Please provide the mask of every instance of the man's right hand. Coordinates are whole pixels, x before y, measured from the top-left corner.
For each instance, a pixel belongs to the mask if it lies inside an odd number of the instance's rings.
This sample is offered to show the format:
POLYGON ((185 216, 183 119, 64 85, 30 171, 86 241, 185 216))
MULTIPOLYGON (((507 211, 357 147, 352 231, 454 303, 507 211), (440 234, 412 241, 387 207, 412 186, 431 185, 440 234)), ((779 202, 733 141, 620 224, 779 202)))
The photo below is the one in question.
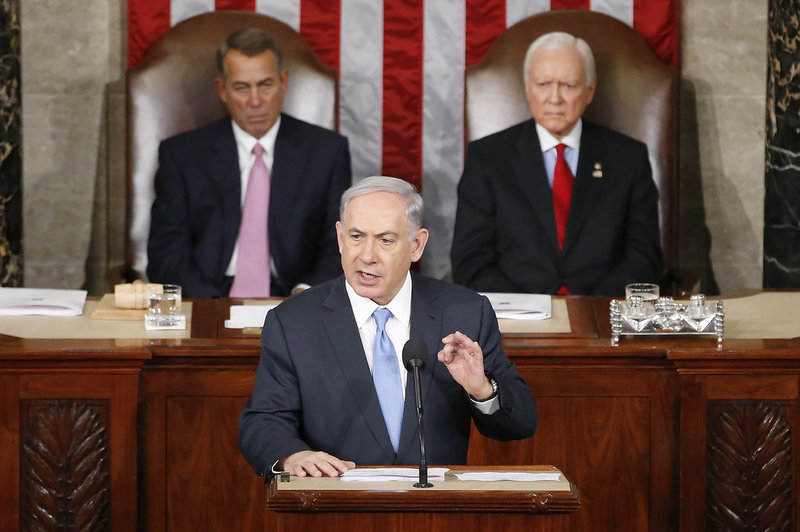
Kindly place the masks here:
POLYGON ((337 477, 342 473, 354 468, 356 464, 351 461, 344 461, 337 458, 324 452, 305 450, 293 454, 279 461, 277 465, 278 469, 288 472, 292 475, 299 477, 303 477, 307 476, 318 477, 326 476, 331 477, 337 477))

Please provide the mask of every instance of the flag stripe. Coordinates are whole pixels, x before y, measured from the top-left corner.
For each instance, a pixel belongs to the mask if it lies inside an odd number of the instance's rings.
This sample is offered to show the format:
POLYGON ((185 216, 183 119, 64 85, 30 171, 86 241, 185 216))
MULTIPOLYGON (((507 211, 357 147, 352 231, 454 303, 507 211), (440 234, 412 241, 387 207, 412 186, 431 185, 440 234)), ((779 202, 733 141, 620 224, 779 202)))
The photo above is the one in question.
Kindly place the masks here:
POLYGON ((171 16, 171 25, 175 25, 182 21, 197 15, 209 12, 214 10, 214 0, 172 0, 170 12, 171 16))
POLYGON ((340 14, 341 8, 339 0, 304 0, 300 6, 300 32, 322 62, 338 71, 340 67, 340 14))
POLYGON ((502 2, 487 2, 483 0, 466 0, 466 19, 464 36, 465 42, 465 65, 469 66, 477 63, 482 59, 492 43, 506 29, 506 4, 502 2))
POLYGON ((421 185, 422 90, 423 26, 423 0, 404 0, 384 3, 383 65, 383 152, 382 167, 385 174, 405 179, 417 186, 421 185))
POLYGON ((465 43, 466 9, 464 0, 441 0, 425 4, 424 26, 422 160, 422 187, 426 198, 424 219, 430 233, 428 249, 438 251, 426 254, 421 264, 422 272, 440 278, 450 270, 449 252, 456 206, 456 186, 460 177, 464 148, 464 124, 463 120, 464 92, 463 76, 465 57, 465 43))
POLYGON ((299 32, 300 26, 300 15, 301 9, 300 4, 300 0, 256 0, 256 12, 262 14, 270 16, 283 22, 299 32))
POLYGON ((550 10, 574 9, 589 10, 591 7, 590 0, 551 0, 550 10))
POLYGON ((506 24, 509 27, 526 18, 550 10, 550 0, 531 0, 527 2, 519 0, 506 0, 506 24))
POLYGON ((631 26, 633 25, 633 0, 591 0, 591 10, 611 16, 631 26))
POLYGON ((371 0, 341 0, 340 83, 340 101, 339 110, 340 132, 349 138, 354 179, 381 173, 382 120, 383 78, 383 14, 382 3, 371 0))
POLYGON ((678 67, 678 40, 677 36, 678 28, 676 17, 676 5, 679 0, 655 0, 643 1, 634 1, 633 14, 633 26, 645 39, 654 51, 660 60, 676 68, 678 67))
POLYGON ((215 0, 215 10, 238 10, 254 12, 256 8, 255 0, 215 0))
POLYGON ((170 28, 170 0, 128 0, 128 67, 133 66, 139 63, 154 41, 170 28))

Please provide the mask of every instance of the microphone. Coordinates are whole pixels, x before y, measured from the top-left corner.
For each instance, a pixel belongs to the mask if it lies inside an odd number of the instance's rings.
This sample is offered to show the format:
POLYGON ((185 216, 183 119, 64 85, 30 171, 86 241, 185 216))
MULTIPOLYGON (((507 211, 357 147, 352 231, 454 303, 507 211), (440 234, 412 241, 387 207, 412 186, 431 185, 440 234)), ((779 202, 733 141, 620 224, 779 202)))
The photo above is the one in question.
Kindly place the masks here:
POLYGON ((422 389, 420 372, 424 367, 427 356, 427 349, 423 341, 419 340, 408 340, 405 344, 402 351, 402 358, 404 366, 409 372, 412 372, 415 388, 415 401, 418 423, 419 442, 420 448, 419 481, 413 485, 418 488, 428 488, 433 486, 427 480, 427 467, 426 450, 424 438, 423 423, 423 410, 422 389))

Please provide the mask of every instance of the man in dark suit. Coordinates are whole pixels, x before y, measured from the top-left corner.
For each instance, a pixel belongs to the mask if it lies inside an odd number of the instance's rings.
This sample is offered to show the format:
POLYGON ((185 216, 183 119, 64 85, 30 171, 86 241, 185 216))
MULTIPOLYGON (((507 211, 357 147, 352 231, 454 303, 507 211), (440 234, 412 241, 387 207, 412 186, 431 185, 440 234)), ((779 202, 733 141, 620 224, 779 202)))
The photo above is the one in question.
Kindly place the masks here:
POLYGON ((221 44, 217 58, 219 76, 216 80, 219 95, 230 111, 230 117, 162 141, 159 151, 159 166, 155 179, 155 193, 148 246, 148 276, 151 281, 182 285, 184 297, 216 297, 228 295, 239 268, 247 263, 250 246, 240 246, 240 223, 251 171, 258 165, 266 167, 269 199, 257 203, 268 244, 259 270, 262 284, 270 293, 248 293, 246 288, 230 294, 244 297, 281 296, 337 276, 341 271, 333 228, 341 194, 352 182, 348 141, 341 135, 281 113, 283 98, 288 87, 288 71, 282 68, 281 50, 271 38, 260 30, 250 28, 233 33, 221 44))
POLYGON ((433 464, 465 464, 471 419, 484 435, 498 439, 517 439, 532 436, 538 421, 535 402, 531 392, 503 350, 496 317, 487 299, 468 289, 409 273, 410 264, 421 257, 429 235, 422 226, 422 198, 403 180, 373 176, 354 185, 343 194, 337 233, 344 276, 314 287, 281 303, 267 314, 262 335, 262 354, 252 395, 241 414, 239 448, 256 473, 267 476, 282 469, 298 476, 335 476, 360 464, 417 464, 420 458, 413 384, 398 356, 409 337, 423 341, 429 353, 438 352, 436 360, 430 355, 421 371, 428 461, 433 464), (377 343, 382 334, 377 315, 389 312, 384 330, 394 348, 390 355, 396 382, 377 386, 379 360, 384 351, 377 343), (394 385, 402 392, 395 410, 386 407, 385 392, 394 385), (401 423, 392 430, 393 413, 401 423))
POLYGON ((470 143, 458 194, 458 203, 451 254, 454 281, 480 291, 621 296, 627 283, 659 281, 662 266, 656 185, 653 180, 645 144, 581 118, 593 97, 596 84, 594 59, 587 43, 561 31, 542 36, 531 44, 524 62, 524 77, 526 93, 533 119, 470 143))

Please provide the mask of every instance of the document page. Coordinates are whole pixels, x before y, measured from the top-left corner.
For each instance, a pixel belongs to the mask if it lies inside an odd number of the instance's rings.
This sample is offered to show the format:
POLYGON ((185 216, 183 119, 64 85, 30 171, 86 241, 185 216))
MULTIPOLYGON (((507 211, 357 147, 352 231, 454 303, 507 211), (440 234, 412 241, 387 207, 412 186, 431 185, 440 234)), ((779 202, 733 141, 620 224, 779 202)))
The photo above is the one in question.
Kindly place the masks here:
POLYGON ((42 289, 28 288, 0 288, 0 315, 7 316, 41 315, 50 316, 78 316, 82 314, 88 291, 82 290, 42 289))
MULTIPOLYGON (((369 481, 373 482, 384 481, 404 481, 415 480, 419 478, 419 468, 411 468, 385 467, 383 468, 358 468, 347 471, 340 476, 341 481, 369 481)), ((447 468, 428 468, 428 481, 444 481, 445 473, 450 470, 447 468)))
POLYGON ((531 320, 549 319, 552 315, 551 304, 551 296, 547 294, 528 294, 506 293, 483 293, 489 300, 496 314, 498 319, 531 320))

